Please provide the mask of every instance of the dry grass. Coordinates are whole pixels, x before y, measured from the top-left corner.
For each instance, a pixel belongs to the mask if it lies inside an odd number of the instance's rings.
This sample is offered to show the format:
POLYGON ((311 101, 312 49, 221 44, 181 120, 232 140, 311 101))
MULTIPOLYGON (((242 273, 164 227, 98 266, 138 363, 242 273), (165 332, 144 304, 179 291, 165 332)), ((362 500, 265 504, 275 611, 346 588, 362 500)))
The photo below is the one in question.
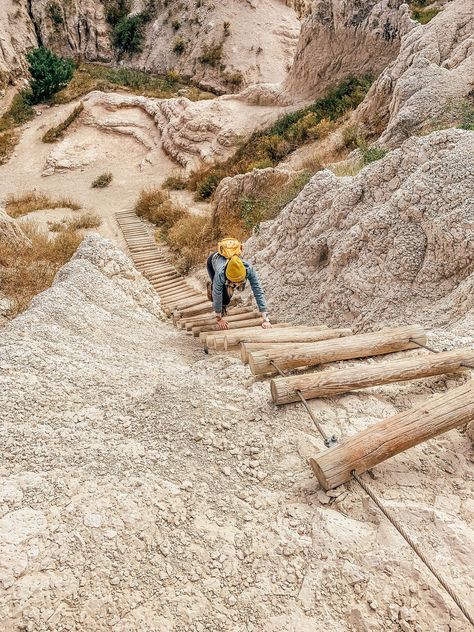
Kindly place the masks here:
POLYGON ((92 188, 104 188, 106 187, 112 182, 113 176, 111 172, 105 172, 96 178, 91 184, 92 188))
POLYGON ((154 75, 125 67, 115 68, 89 63, 80 63, 75 70, 73 77, 70 83, 53 98, 56 103, 67 103, 78 98, 94 90, 112 91, 117 90, 125 90, 138 94, 158 98, 170 98, 178 95, 179 91, 189 87, 186 95, 190 100, 213 99, 214 95, 191 86, 175 73, 170 72, 165 75, 154 75))
POLYGON ((175 255, 175 264, 182 273, 186 273, 191 268, 203 262, 211 245, 212 229, 208 218, 200 216, 192 215, 188 214, 179 219, 169 231, 166 237, 166 241, 175 255))
POLYGON ((168 193, 157 188, 142 191, 136 204, 135 209, 138 216, 143 218, 158 226, 161 230, 163 235, 166 235, 167 231, 180 219, 188 212, 185 209, 176 205, 172 202, 168 193))
POLYGON ((76 217, 72 218, 67 221, 67 230, 71 230, 90 229, 95 228, 101 225, 102 221, 100 217, 96 213, 90 212, 84 212, 76 217))
POLYGON ((0 165, 3 164, 9 160, 19 139, 19 134, 13 129, 0 133, 0 165))
POLYGON ((82 239, 81 233, 71 230, 63 232, 51 239, 34 222, 23 222, 22 228, 31 241, 31 245, 13 246, 7 243, 0 242, 0 285, 2 292, 12 304, 6 317, 12 318, 27 308, 32 298, 50 286, 59 268, 70 259, 79 245, 82 239))
POLYGON ((35 211, 53 208, 69 208, 73 210, 77 210, 81 208, 79 204, 67 197, 53 198, 43 193, 31 191, 17 196, 13 195, 8 197, 6 201, 5 208, 6 212, 12 217, 19 217, 35 211))
POLYGON ((84 109, 82 101, 71 113, 67 118, 58 125, 49 129, 42 137, 42 141, 46 143, 52 143, 57 141, 63 137, 65 131, 78 117, 84 109))
POLYGON ((338 163, 333 165, 329 166, 329 168, 336 176, 341 177, 350 176, 354 176, 358 174, 364 166, 364 162, 362 158, 356 161, 338 163))

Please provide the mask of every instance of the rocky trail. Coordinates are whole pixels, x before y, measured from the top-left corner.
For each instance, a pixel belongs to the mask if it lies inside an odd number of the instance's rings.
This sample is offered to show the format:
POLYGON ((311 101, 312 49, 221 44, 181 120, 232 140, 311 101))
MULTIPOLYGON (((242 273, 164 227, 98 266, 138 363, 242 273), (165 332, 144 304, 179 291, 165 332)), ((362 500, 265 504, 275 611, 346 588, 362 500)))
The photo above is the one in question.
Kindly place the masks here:
MULTIPOLYGON (((461 614, 376 510, 366 503, 365 494, 352 483, 327 494, 317 487, 306 460, 322 447, 310 419, 295 405, 276 410, 268 399, 268 384, 255 379, 234 354, 205 356, 193 340, 163 321, 157 294, 126 257, 109 242, 91 235, 61 272, 52 288, 35 299, 30 309, 6 326, 0 343, 2 428, 3 437, 1 551, 2 612, 6 613, 6 630, 85 630, 264 630, 273 631, 330 629, 339 630, 468 630, 461 614)), ((465 435, 454 430, 377 467, 372 487, 422 542, 430 558, 442 567, 463 599, 469 599, 469 521, 473 501, 468 494, 469 448, 465 435)), ((314 402, 310 404, 337 435, 353 431, 453 383, 453 377, 432 379, 314 402)))

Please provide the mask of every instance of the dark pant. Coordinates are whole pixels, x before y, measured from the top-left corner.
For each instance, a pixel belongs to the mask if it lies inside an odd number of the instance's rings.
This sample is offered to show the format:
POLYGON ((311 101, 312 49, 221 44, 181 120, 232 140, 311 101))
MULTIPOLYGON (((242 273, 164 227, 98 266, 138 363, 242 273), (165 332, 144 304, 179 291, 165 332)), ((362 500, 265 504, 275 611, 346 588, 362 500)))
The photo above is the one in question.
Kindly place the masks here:
MULTIPOLYGON (((206 263, 208 275, 209 275, 211 283, 211 290, 215 274, 214 268, 212 264, 212 259, 216 253, 212 253, 208 258, 206 263)), ((231 298, 229 294, 226 286, 224 284, 222 299, 222 303, 224 309, 229 305, 231 298)))

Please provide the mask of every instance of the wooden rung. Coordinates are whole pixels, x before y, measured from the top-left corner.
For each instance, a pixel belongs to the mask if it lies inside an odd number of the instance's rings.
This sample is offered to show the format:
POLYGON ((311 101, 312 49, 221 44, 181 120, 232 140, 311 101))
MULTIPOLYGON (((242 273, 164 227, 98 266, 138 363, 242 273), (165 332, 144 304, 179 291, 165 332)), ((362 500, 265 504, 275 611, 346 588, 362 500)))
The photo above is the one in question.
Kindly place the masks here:
POLYGON ((344 337, 339 339, 313 343, 299 344, 295 343, 293 350, 256 351, 249 354, 249 367, 254 375, 259 375, 276 372, 273 362, 282 370, 308 366, 313 366, 336 361, 381 355, 404 350, 416 348, 417 344, 409 341, 412 339, 419 343, 426 344, 426 336, 422 327, 418 326, 406 326, 395 328, 386 328, 377 332, 344 337))
POLYGON ((187 317, 195 315, 200 315, 208 313, 210 314, 213 313, 212 307, 211 303, 208 301, 203 303, 197 307, 193 307, 179 310, 176 311, 178 317, 187 317))
MULTIPOLYGON (((216 325, 216 321, 215 316, 211 316, 200 320, 188 322, 184 328, 188 331, 194 330, 195 327, 212 327, 216 325)), ((259 311, 248 311, 243 313, 233 315, 229 314, 225 318, 228 323, 232 322, 248 320, 252 318, 259 318, 259 311)))
MULTIPOLYGON (((329 329, 324 325, 319 326, 307 327, 301 327, 287 326, 284 330, 271 328, 267 330, 261 329, 255 332, 232 332, 226 335, 225 348, 228 349, 243 342, 255 343, 260 342, 278 343, 283 342, 312 342, 322 339, 318 337, 320 332, 329 329)), ((350 329, 349 334, 353 332, 350 329)))
POLYGON ((320 372, 272 379, 271 384, 271 390, 273 401, 277 404, 282 404, 299 401, 296 391, 300 391, 306 399, 331 396, 363 388, 402 381, 417 379, 463 370, 461 364, 474 365, 474 349, 461 349, 458 350, 420 356, 372 365, 365 365, 336 370, 328 370, 320 372))
MULTIPOLYGON (((268 349, 269 350, 291 350, 295 348, 295 342, 279 341, 277 342, 242 342, 240 346, 241 352, 241 359, 246 364, 249 360, 249 353, 268 349)), ((314 342, 339 338, 344 336, 348 336, 352 334, 352 330, 348 329, 328 329, 313 333, 309 342, 314 342)), ((284 340, 284 334, 286 330, 282 330, 282 339, 284 340)), ((224 349, 227 339, 225 336, 224 349)))
MULTIPOLYGON (((263 324, 263 318, 260 316, 243 320, 231 321, 230 319, 226 319, 228 322, 228 330, 238 329, 257 326, 263 324)), ((208 324, 203 326, 193 326, 192 331, 193 336, 197 337, 202 332, 206 331, 213 332, 220 331, 217 326, 215 319, 212 324, 208 324)))
MULTIPOLYGON (((202 332, 200 335, 200 339, 203 344, 207 347, 211 349, 224 350, 225 336, 230 333, 227 329, 222 331, 210 332, 202 332)), ((289 326, 287 323, 273 323, 273 329, 281 328, 285 328, 289 326)), ((253 332, 256 331, 262 331, 261 325, 255 327, 245 328, 245 331, 253 332)))
POLYGON ((319 453, 315 457, 310 459, 310 464, 321 486, 326 490, 332 489, 350 480, 352 471, 360 474, 393 456, 427 440, 456 427, 462 426, 474 419, 474 380, 470 380, 464 385, 432 398, 423 403, 371 426, 353 436, 346 439, 336 446, 319 453))

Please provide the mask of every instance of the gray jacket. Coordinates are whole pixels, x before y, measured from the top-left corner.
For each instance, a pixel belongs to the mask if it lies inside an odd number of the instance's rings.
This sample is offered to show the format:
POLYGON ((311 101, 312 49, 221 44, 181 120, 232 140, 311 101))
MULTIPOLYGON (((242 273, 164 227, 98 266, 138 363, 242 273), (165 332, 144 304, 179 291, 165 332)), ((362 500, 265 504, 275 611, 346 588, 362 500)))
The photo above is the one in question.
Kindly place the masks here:
MULTIPOLYGON (((212 263, 215 273, 212 286, 212 292, 214 311, 219 314, 222 313, 222 298, 224 286, 226 282, 225 270, 228 259, 216 253, 212 259, 212 263)), ((265 312, 267 311, 264 293, 255 270, 248 262, 243 261, 246 271, 246 278, 249 282, 260 312, 265 312)))

